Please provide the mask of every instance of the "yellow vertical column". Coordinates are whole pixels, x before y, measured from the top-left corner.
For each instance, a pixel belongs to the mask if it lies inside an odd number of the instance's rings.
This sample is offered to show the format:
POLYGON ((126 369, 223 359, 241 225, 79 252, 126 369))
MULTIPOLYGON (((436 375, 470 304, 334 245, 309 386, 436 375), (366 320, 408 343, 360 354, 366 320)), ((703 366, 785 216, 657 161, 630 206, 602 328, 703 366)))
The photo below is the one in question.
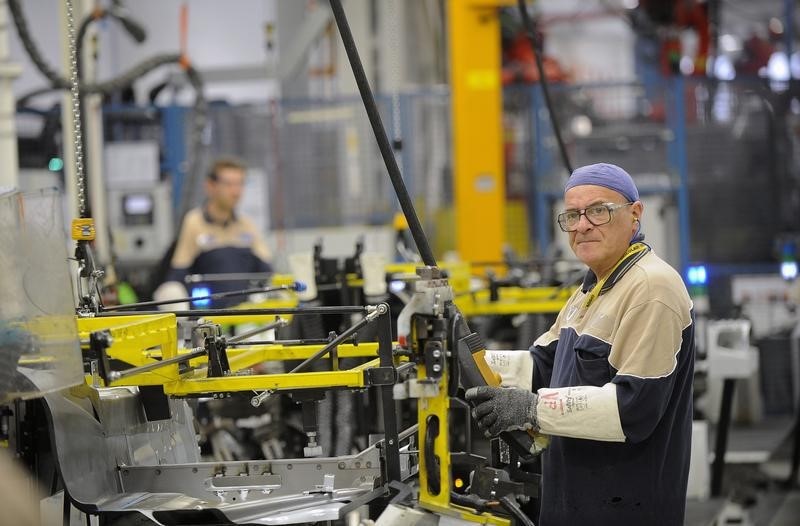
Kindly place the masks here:
POLYGON ((498 6, 513 4, 512 0, 449 0, 447 24, 449 35, 450 76, 454 173, 454 207, 456 230, 456 247, 462 259, 469 262, 484 261, 501 261, 506 228, 504 216, 505 188, 502 135, 501 40, 498 6))

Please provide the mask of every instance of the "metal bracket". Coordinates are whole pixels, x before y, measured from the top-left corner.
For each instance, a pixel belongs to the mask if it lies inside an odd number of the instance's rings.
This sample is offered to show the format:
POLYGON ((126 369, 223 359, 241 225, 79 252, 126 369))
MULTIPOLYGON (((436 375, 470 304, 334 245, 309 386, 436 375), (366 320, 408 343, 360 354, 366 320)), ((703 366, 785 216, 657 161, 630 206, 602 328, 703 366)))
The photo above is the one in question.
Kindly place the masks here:
POLYGON ((523 483, 511 481, 508 473, 501 469, 485 466, 475 470, 471 484, 471 493, 487 500, 497 500, 506 495, 511 495, 526 501, 528 497, 525 494, 525 486, 523 483))
POLYGON ((106 351, 112 344, 113 340, 110 331, 105 330, 89 333, 89 349, 83 353, 84 359, 92 363, 96 364, 97 373, 107 384, 109 381, 109 374, 111 370, 108 355, 106 351))
POLYGON ((424 351, 424 356, 425 370, 429 378, 436 379, 440 379, 444 371, 445 356, 445 352, 441 341, 437 340, 429 340, 425 342, 424 351))
POLYGON ((204 344, 208 357, 208 377, 222 377, 230 374, 230 368, 226 351, 227 347, 224 339, 220 339, 213 337, 206 337, 204 344))
POLYGON ((364 370, 365 378, 365 383, 376 386, 383 385, 392 385, 396 383, 398 376, 395 368, 390 366, 381 366, 364 370))

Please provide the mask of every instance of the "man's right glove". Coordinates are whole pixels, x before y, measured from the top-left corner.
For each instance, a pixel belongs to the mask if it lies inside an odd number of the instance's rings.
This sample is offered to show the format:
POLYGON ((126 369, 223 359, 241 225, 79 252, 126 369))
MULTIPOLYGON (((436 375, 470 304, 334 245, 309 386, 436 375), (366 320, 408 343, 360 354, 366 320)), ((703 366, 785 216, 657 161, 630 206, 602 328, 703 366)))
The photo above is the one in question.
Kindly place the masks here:
POLYGON ((537 394, 523 389, 483 386, 468 389, 465 394, 466 399, 477 404, 472 413, 478 424, 487 436, 496 436, 505 431, 520 430, 538 430, 538 425, 536 409, 538 398, 537 394))

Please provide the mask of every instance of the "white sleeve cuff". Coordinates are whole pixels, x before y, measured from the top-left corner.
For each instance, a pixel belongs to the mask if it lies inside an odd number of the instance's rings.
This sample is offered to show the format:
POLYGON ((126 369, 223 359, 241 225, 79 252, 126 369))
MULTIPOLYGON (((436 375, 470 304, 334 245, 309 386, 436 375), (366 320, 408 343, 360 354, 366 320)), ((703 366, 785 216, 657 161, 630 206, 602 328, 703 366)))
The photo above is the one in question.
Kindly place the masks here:
POLYGON ((513 387, 532 391, 533 360, 530 352, 526 350, 485 350, 485 359, 490 368, 501 376, 501 386, 506 387, 513 387))
POLYGON ((601 387, 583 386, 556 388, 543 388, 538 390, 537 415, 539 430, 543 434, 602 441, 619 442, 625 441, 618 409, 616 387, 612 382, 601 387))

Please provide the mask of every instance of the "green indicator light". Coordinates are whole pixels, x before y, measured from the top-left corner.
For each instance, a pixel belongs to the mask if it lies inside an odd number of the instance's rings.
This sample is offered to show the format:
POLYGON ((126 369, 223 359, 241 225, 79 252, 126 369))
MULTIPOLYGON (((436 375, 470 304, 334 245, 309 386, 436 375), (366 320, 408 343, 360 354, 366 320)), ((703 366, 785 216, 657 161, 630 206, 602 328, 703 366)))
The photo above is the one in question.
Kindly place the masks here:
POLYGON ((62 159, 57 157, 53 157, 55 158, 51 158, 48 164, 48 168, 50 171, 54 171, 54 172, 62 170, 64 166, 64 163, 62 159))

